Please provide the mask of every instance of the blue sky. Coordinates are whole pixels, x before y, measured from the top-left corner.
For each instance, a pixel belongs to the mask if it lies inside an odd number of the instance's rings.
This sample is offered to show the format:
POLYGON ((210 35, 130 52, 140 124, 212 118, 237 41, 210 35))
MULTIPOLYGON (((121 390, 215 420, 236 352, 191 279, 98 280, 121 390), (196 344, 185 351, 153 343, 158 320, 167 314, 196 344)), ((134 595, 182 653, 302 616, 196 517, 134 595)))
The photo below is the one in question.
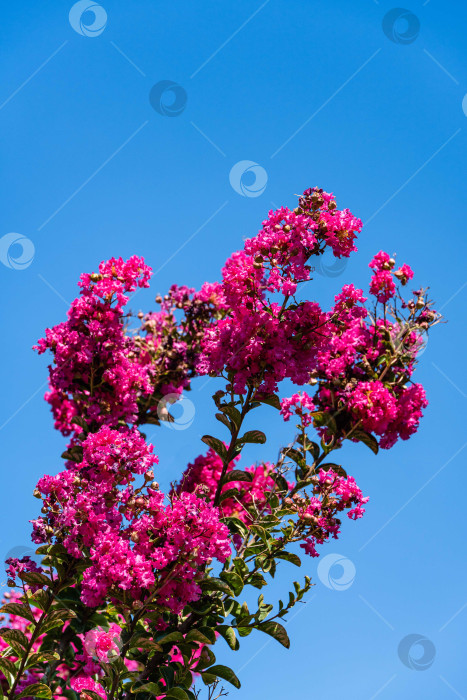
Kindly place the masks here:
MULTIPOLYGON (((134 308, 154 308, 153 296, 175 282, 196 287, 216 278, 226 257, 256 231, 269 208, 295 202, 294 195, 315 184, 335 193, 340 207, 348 207, 365 222, 356 253, 337 275, 319 274, 307 290, 324 305, 350 280, 367 289, 369 258, 382 247, 416 269, 416 285, 429 285, 449 323, 434 328, 416 376, 425 386, 431 403, 416 437, 375 458, 363 445, 345 447, 339 459, 371 498, 365 517, 356 523, 345 522, 341 539, 325 546, 322 556, 339 554, 341 563, 317 572, 318 560, 307 560, 299 571, 285 564, 269 595, 272 601, 297 574, 310 574, 316 584, 308 602, 288 624, 293 649, 286 651, 265 637, 251 635, 236 654, 219 645, 218 659, 230 664, 241 676, 242 688, 229 696, 243 699, 301 697, 334 700, 452 699, 467 696, 462 648, 467 611, 463 486, 465 455, 464 415, 467 393, 465 361, 466 247, 462 204, 465 193, 467 123, 465 27, 467 9, 459 3, 411 2, 398 12, 385 0, 333 1, 319 4, 294 0, 174 2, 103 0, 94 13, 68 1, 22 0, 2 7, 4 53, 0 99, 3 205, 0 214, 0 277, 4 296, 0 424, 3 462, 1 551, 29 546, 29 518, 37 516, 38 502, 30 495, 40 475, 59 471, 64 440, 54 432, 44 393, 48 362, 30 350, 45 328, 62 320, 79 276, 110 256, 144 255, 156 272, 151 289, 138 295, 134 308), (425 647, 425 670, 410 668, 401 661, 411 655, 415 667, 424 652, 413 636, 406 643, 411 652, 397 650, 407 635, 418 635, 425 647), (228 175, 239 161, 251 161, 243 178, 228 175)), ((196 410, 194 423, 185 431, 158 430, 152 438, 160 458, 159 481, 166 486, 203 447, 199 435, 220 430, 210 416, 212 384, 200 379, 189 396, 196 410)), ((276 455, 279 445, 289 441, 292 430, 270 409, 255 425, 268 433, 267 449, 247 453, 245 462, 276 455)))

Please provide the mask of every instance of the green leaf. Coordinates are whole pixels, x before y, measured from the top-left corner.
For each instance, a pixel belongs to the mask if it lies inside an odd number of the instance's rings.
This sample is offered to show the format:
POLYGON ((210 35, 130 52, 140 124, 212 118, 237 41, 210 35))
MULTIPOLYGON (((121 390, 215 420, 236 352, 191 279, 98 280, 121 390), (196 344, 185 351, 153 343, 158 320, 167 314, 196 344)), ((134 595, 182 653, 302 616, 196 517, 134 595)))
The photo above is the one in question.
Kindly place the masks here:
POLYGON ((83 457, 83 450, 81 446, 76 445, 69 449, 63 452, 61 455, 62 458, 67 460, 76 462, 78 463, 82 461, 83 457))
POLYGON ((252 482, 253 478, 252 474, 248 472, 242 470, 234 469, 233 471, 227 472, 223 480, 223 484, 233 481, 237 481, 252 482))
POLYGON ((151 649, 155 651, 163 651, 162 647, 157 643, 151 639, 144 637, 138 637, 131 640, 131 648, 151 649))
POLYGON ((238 650, 240 645, 235 633, 235 630, 231 627, 227 625, 220 625, 216 627, 216 631, 225 639, 229 646, 233 650, 238 650))
POLYGON ((0 628, 0 636, 8 643, 12 642, 20 645, 26 649, 28 648, 29 643, 28 639, 24 633, 19 630, 15 629, 5 628, 0 628))
POLYGON ((7 658, 1 658, 0 656, 0 669, 12 675, 14 680, 18 670, 14 662, 7 658))
POLYGON ((311 413, 312 414, 315 427, 326 427, 331 433, 335 433, 337 430, 337 426, 334 417, 330 413, 322 411, 316 411, 311 413))
POLYGON ((306 461, 302 453, 298 450, 294 448, 288 447, 282 448, 282 453, 284 457, 293 460, 297 465, 302 466, 306 465, 306 461))
POLYGON ((242 578, 238 574, 234 572, 221 572, 220 576, 222 580, 227 582, 227 583, 234 592, 236 596, 240 595, 241 591, 242 591, 244 586, 242 578))
POLYGON ((40 609, 43 611, 49 606, 50 600, 50 596, 49 592, 42 590, 38 590, 32 595, 28 595, 29 604, 40 609))
POLYGON ((220 503, 227 499, 232 498, 235 496, 240 496, 242 495, 240 491, 235 487, 227 490, 222 493, 219 499, 220 503))
POLYGON ((221 406, 220 410, 230 418, 238 430, 240 426, 242 421, 242 420, 240 411, 232 405, 221 406))
POLYGON ((41 633, 45 633, 53 629, 64 625, 65 623, 63 619, 59 618, 52 619, 48 620, 47 617, 45 622, 41 627, 41 633))
POLYGON ((234 597, 234 592, 226 582, 218 578, 212 577, 201 580, 198 584, 203 592, 215 591, 219 591, 230 596, 234 597))
POLYGON ((299 567, 301 566, 301 560, 296 554, 288 552, 281 552, 275 555, 275 557, 279 559, 285 560, 299 567))
POLYGON ((82 697, 86 697, 88 696, 92 698, 92 700, 102 700, 101 696, 96 692, 91 690, 82 690, 81 693, 77 693, 82 697))
POLYGON ((264 444, 266 441, 266 436, 262 431, 258 430, 250 430, 245 433, 242 437, 237 440, 237 443, 243 444, 244 443, 251 443, 264 444))
POLYGON ((183 689, 179 688, 172 688, 166 693, 165 698, 172 698, 175 700, 188 700, 188 696, 187 694, 183 689))
POLYGON ((272 478, 275 482, 279 492, 282 493, 287 493, 289 489, 288 483, 287 482, 283 475, 278 473, 272 473, 268 475, 270 476, 268 477, 272 478))
POLYGON ((21 617, 35 624, 35 620, 34 616, 32 612, 27 605, 22 604, 18 603, 8 603, 0 608, 0 613, 5 613, 10 614, 21 617))
POLYGON ((376 454, 378 453, 379 449, 378 443, 375 437, 371 434, 363 430, 356 430, 351 433, 350 437, 355 439, 363 443, 367 446, 376 454))
POLYGON ((211 685, 216 682, 217 678, 215 675, 202 672, 201 677, 205 685, 211 685))
POLYGON ((257 398, 257 401, 271 406, 279 410, 280 410, 281 406, 279 397, 277 395, 273 394, 269 394, 263 398, 257 398))
POLYGON ((226 520, 228 527, 238 532, 244 537, 248 535, 249 531, 245 523, 238 518, 234 516, 229 516, 226 520))
POLYGON ((28 584, 43 586, 49 586, 53 583, 48 577, 41 573, 37 572, 23 572, 18 574, 21 579, 28 584))
POLYGON ((29 656, 25 669, 29 668, 41 663, 47 663, 61 659, 60 657, 56 652, 48 651, 43 651, 41 652, 34 653, 29 656))
POLYGON ((227 681, 231 684, 238 689, 242 686, 239 680, 233 670, 226 666, 219 664, 206 669, 205 673, 221 678, 227 681))
POLYGON ((166 635, 161 637, 156 640, 158 644, 165 644, 169 643, 173 644, 179 642, 183 642, 184 638, 181 632, 174 631, 166 635))
POLYGON ((23 697, 33 696, 34 697, 45 698, 49 700, 52 698, 52 693, 49 687, 42 683, 35 683, 28 686, 22 690, 22 692, 15 696, 15 700, 18 700, 23 697))
POLYGON ((185 637, 186 642, 194 641, 198 642, 202 644, 212 644, 211 640, 198 630, 193 628, 185 637))
POLYGON ((70 421, 70 423, 78 425, 84 430, 88 430, 88 425, 86 421, 83 417, 79 416, 74 416, 70 421))
POLYGON ((153 682, 150 682, 145 684, 138 687, 131 687, 131 693, 135 694, 137 693, 144 692, 152 694, 156 696, 160 695, 164 692, 158 684, 153 682))
POLYGON ((281 643, 285 648, 290 648, 290 641, 286 631, 284 627, 279 623, 275 621, 267 621, 257 626, 256 629, 262 631, 271 636, 281 643))
POLYGON ((227 427, 230 432, 231 430, 232 425, 229 420, 224 414, 220 413, 216 413, 215 415, 216 419, 222 423, 227 427))
POLYGON ((347 473, 346 472, 342 467, 343 466, 332 463, 327 463, 323 464, 319 464, 319 469, 322 469, 327 472, 331 469, 332 469, 333 473, 334 471, 338 476, 347 477, 347 473))
POLYGON ((200 439, 210 447, 220 456, 223 461, 225 461, 227 457, 227 451, 222 441, 212 436, 205 435, 200 439))

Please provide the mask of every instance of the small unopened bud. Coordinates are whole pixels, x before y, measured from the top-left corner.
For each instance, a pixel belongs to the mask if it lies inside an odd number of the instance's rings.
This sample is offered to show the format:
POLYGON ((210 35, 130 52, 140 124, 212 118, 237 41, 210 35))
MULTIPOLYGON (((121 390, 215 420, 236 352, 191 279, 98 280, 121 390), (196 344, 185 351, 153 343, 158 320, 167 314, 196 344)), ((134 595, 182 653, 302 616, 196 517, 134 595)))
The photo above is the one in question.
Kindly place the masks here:
POLYGON ((394 258, 391 257, 388 262, 391 268, 393 268, 396 262, 394 258))
POLYGON ((41 493, 36 487, 33 492, 33 496, 36 498, 40 499, 41 497, 41 493))
POLYGON ((145 478, 146 480, 150 480, 154 479, 154 474, 153 470, 148 470, 145 474, 145 478))
POLYGON ((47 514, 48 513, 48 509, 47 506, 43 506, 41 509, 41 511, 43 514, 47 514))
POLYGON ((416 302, 415 307, 418 309, 422 309, 425 305, 425 303, 423 297, 419 297, 418 301, 416 302))
POLYGON ((157 295, 155 299, 156 303, 160 304, 162 303, 162 299, 161 295, 157 295))
POLYGON ((141 497, 136 498, 136 502, 135 500, 136 505, 140 506, 141 507, 145 506, 146 502, 144 498, 144 497, 139 496, 141 497))
POLYGON ((159 483, 155 481, 154 481, 150 484, 150 488, 157 491, 158 489, 159 491, 159 483))
POLYGON ((138 543, 140 539, 139 533, 135 531, 132 531, 130 535, 130 539, 135 543, 138 543))
POLYGON ((284 504, 289 507, 293 505, 293 500, 289 497, 288 497, 284 499, 284 504))
POLYGON ((140 311, 141 312, 138 312, 137 316, 140 320, 144 317, 144 313, 140 311))

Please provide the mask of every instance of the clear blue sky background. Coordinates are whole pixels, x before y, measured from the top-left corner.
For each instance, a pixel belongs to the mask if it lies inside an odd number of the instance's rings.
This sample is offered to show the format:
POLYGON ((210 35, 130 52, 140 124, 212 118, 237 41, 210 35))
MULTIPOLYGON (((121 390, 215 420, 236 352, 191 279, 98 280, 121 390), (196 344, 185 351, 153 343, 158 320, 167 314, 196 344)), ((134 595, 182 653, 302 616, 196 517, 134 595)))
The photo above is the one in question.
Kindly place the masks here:
MULTIPOLYGON (((0 214, 0 255, 5 259, 6 234, 14 232, 33 241, 35 258, 20 271, 0 263, 3 303, 0 419, 3 463, 1 502, 2 526, 0 550, 29 546, 29 519, 38 513, 38 502, 30 495, 39 476, 60 470, 64 439, 54 433, 48 407, 42 400, 48 360, 36 357, 30 348, 46 327, 63 320, 80 272, 95 270, 101 258, 142 254, 157 272, 150 291, 139 294, 133 308, 154 308, 153 296, 175 282, 198 287, 207 279, 216 280, 225 258, 257 230, 268 209, 283 204, 294 206, 294 194, 316 184, 336 194, 338 205, 348 207, 366 223, 359 240, 359 250, 338 277, 318 275, 307 291, 326 306, 342 284, 352 281, 367 288, 369 258, 382 247, 415 267, 417 285, 429 284, 449 322, 432 333, 416 377, 426 385, 430 404, 417 437, 376 458, 363 445, 345 447, 340 459, 371 499, 364 520, 344 523, 342 538, 322 549, 352 560, 357 574, 347 590, 331 590, 317 577, 317 560, 307 560, 299 572, 286 563, 270 599, 297 574, 310 573, 316 585, 308 603, 288 625, 293 647, 289 652, 264 636, 250 636, 236 655, 219 644, 218 659, 233 665, 244 685, 229 696, 247 699, 296 697, 321 699, 450 700, 467 696, 463 645, 467 613, 464 512, 466 371, 465 364, 466 243, 464 222, 467 124, 462 102, 467 90, 465 35, 467 9, 460 3, 408 2, 409 13, 397 21, 390 39, 382 30, 382 19, 393 6, 385 0, 317 3, 294 0, 174 2, 101 0, 108 20, 101 34, 89 37, 74 31, 67 18, 72 2, 20 0, 2 6, 3 57, 0 101, 3 203, 0 214), (230 168, 241 159, 256 162, 267 171, 267 187, 259 197, 241 197, 229 183, 230 168), (437 655, 428 670, 408 669, 398 657, 398 643, 409 634, 419 634, 432 641, 437 655), (149 104, 149 90, 162 79, 182 85, 188 100, 177 117, 162 116, 149 104)), ((175 432, 160 428, 153 438, 160 459, 159 480, 166 486, 202 448, 199 435, 220 429, 207 414, 213 385, 198 381, 190 397, 197 411, 191 428, 175 432)), ((293 432, 271 409, 256 426, 268 433, 268 449, 246 455, 252 461, 262 454, 272 457, 293 432)), ((20 245, 12 245, 10 261, 21 253, 20 245)), ((329 574, 336 580, 343 571, 336 565, 329 574)), ((422 654, 419 645, 410 652, 415 660, 422 654)), ((81 18, 86 26, 94 19, 90 12, 81 18)))

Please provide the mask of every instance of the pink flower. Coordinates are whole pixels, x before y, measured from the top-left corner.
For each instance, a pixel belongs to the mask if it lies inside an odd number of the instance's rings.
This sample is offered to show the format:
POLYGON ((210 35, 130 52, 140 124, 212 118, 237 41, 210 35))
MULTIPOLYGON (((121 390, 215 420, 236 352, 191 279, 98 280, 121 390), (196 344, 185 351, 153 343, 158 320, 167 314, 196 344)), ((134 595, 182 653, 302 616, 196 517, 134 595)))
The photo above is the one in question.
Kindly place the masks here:
POLYGON ((98 694, 104 700, 106 700, 107 696, 103 686, 96 681, 90 677, 83 676, 79 676, 71 679, 70 684, 72 689, 76 692, 80 694, 86 700, 91 700, 91 696, 84 691, 88 690, 92 691, 98 694))
POLYGON ((100 661, 108 662, 114 658, 119 654, 121 639, 120 640, 121 628, 116 624, 112 622, 107 633, 101 626, 87 632, 84 638, 84 647, 88 655, 92 657, 96 657, 100 661))

